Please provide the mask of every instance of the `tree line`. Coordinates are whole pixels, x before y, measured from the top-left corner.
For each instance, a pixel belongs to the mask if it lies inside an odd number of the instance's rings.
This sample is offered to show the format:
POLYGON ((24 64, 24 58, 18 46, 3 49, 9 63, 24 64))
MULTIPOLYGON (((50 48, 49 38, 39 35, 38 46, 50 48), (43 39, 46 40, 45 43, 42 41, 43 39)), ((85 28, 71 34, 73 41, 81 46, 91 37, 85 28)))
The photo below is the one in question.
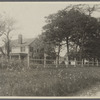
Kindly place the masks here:
POLYGON ((50 15, 46 17, 46 24, 47 25, 43 26, 43 31, 41 35, 41 36, 45 36, 43 39, 44 42, 50 45, 51 44, 53 44, 54 50, 55 48, 57 49, 57 53, 56 55, 58 58, 59 60, 59 55, 63 45, 65 45, 67 49, 66 54, 67 52, 67 56, 66 59, 68 62, 73 58, 80 61, 84 61, 84 59, 98 61, 96 60, 100 61, 100 23, 99 19, 98 19, 93 16, 94 12, 99 12, 100 8, 100 6, 98 5, 91 5, 83 4, 79 4, 77 5, 70 5, 65 8, 66 9, 60 10, 54 14, 50 14, 50 15))

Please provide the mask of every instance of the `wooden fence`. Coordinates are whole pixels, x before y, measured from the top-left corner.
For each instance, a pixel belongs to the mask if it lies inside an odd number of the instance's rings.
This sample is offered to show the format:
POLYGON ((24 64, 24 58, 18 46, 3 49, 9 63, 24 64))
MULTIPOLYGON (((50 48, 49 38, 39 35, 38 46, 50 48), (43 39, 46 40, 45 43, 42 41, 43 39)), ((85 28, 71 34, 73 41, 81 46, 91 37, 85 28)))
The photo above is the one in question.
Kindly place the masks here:
MULTIPOLYGON (((19 62, 21 61, 16 60, 12 61, 12 63, 17 62, 16 64, 19 65, 17 64, 22 64, 23 63, 23 65, 25 65, 29 67, 42 67, 45 68, 52 67, 56 68, 61 67, 61 68, 66 67, 100 67, 100 62, 86 61, 88 62, 76 61, 68 61, 70 62, 65 61, 61 60, 63 61, 60 60, 58 61, 54 59, 30 59, 29 62, 27 60, 23 62, 19 62), (29 63, 29 66, 28 65, 29 63)), ((0 66, 4 67, 2 66, 6 65, 5 66, 9 63, 10 63, 10 59, 8 62, 7 59, 0 59, 0 66)))
POLYGON ((49 59, 30 59, 30 64, 33 65, 41 65, 45 68, 48 66, 63 67, 90 67, 95 66, 99 67, 100 66, 100 62, 96 62, 90 61, 86 62, 78 61, 68 61, 70 62, 64 61, 60 61, 59 59, 59 61, 51 59, 47 60, 49 59), (58 62, 59 62, 59 63, 58 64, 58 62))

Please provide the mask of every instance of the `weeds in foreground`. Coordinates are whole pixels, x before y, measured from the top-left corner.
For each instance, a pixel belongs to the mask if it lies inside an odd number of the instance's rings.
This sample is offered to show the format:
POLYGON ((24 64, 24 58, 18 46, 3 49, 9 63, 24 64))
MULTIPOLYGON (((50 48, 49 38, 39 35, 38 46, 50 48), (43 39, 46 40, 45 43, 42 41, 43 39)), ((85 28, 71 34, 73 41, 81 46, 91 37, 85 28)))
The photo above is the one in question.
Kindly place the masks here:
POLYGON ((95 84, 97 83, 95 82, 100 82, 100 77, 99 72, 100 74, 100 68, 96 67, 86 68, 81 68, 77 67, 79 68, 62 68, 54 69, 56 68, 48 69, 31 69, 23 71, 13 70, 14 71, 8 70, 4 70, 0 71, 0 95, 3 96, 72 96, 79 91, 84 90, 82 89, 88 88, 95 84))

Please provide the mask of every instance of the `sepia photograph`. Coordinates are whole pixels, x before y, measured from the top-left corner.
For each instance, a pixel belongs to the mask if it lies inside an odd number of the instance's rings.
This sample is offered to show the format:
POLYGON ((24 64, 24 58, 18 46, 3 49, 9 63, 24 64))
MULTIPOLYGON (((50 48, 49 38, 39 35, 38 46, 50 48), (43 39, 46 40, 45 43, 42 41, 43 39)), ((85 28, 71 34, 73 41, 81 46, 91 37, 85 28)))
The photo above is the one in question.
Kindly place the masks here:
POLYGON ((0 96, 20 97, 72 97, 100 97, 100 2, 54 2, 0 2, 0 96))

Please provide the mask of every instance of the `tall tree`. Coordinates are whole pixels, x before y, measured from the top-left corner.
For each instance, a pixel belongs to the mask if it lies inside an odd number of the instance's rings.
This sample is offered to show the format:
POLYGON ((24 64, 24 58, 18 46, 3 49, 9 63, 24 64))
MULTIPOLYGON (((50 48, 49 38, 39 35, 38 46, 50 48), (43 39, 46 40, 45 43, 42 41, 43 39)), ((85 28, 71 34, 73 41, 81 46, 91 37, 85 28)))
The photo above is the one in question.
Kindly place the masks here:
POLYGON ((79 47, 80 56, 80 60, 84 59, 84 58, 86 55, 84 51, 85 51, 85 44, 88 43, 89 39, 95 37, 93 36, 99 33, 98 24, 97 20, 91 16, 93 12, 98 10, 100 8, 95 5, 92 6, 92 7, 88 5, 71 5, 69 6, 63 10, 58 11, 56 14, 53 14, 48 16, 46 22, 48 23, 42 28, 44 29, 47 36, 47 40, 49 40, 56 43, 59 43, 60 47, 63 40, 64 41, 66 42, 67 50, 67 58, 69 62, 69 50, 70 42, 74 42, 75 45, 76 43, 76 47, 79 47))
POLYGON ((4 17, 3 15, 1 19, 3 20, 0 20, 1 23, 3 23, 2 28, 1 35, 2 33, 3 39, 4 44, 5 42, 5 46, 7 53, 7 57, 9 60, 10 47, 10 36, 13 31, 15 28, 14 24, 15 26, 15 20, 12 18, 6 15, 4 17))
POLYGON ((60 22, 59 24, 60 20, 58 22, 58 19, 60 19, 60 15, 58 14, 51 14, 53 15, 48 15, 50 16, 46 17, 47 26, 46 24, 43 28, 44 30, 43 34, 47 35, 46 36, 45 41, 47 42, 45 43, 53 44, 54 45, 56 49, 55 50, 58 61, 59 64, 59 56, 60 52, 63 39, 63 37, 61 33, 62 33, 62 31, 59 26, 60 22))

